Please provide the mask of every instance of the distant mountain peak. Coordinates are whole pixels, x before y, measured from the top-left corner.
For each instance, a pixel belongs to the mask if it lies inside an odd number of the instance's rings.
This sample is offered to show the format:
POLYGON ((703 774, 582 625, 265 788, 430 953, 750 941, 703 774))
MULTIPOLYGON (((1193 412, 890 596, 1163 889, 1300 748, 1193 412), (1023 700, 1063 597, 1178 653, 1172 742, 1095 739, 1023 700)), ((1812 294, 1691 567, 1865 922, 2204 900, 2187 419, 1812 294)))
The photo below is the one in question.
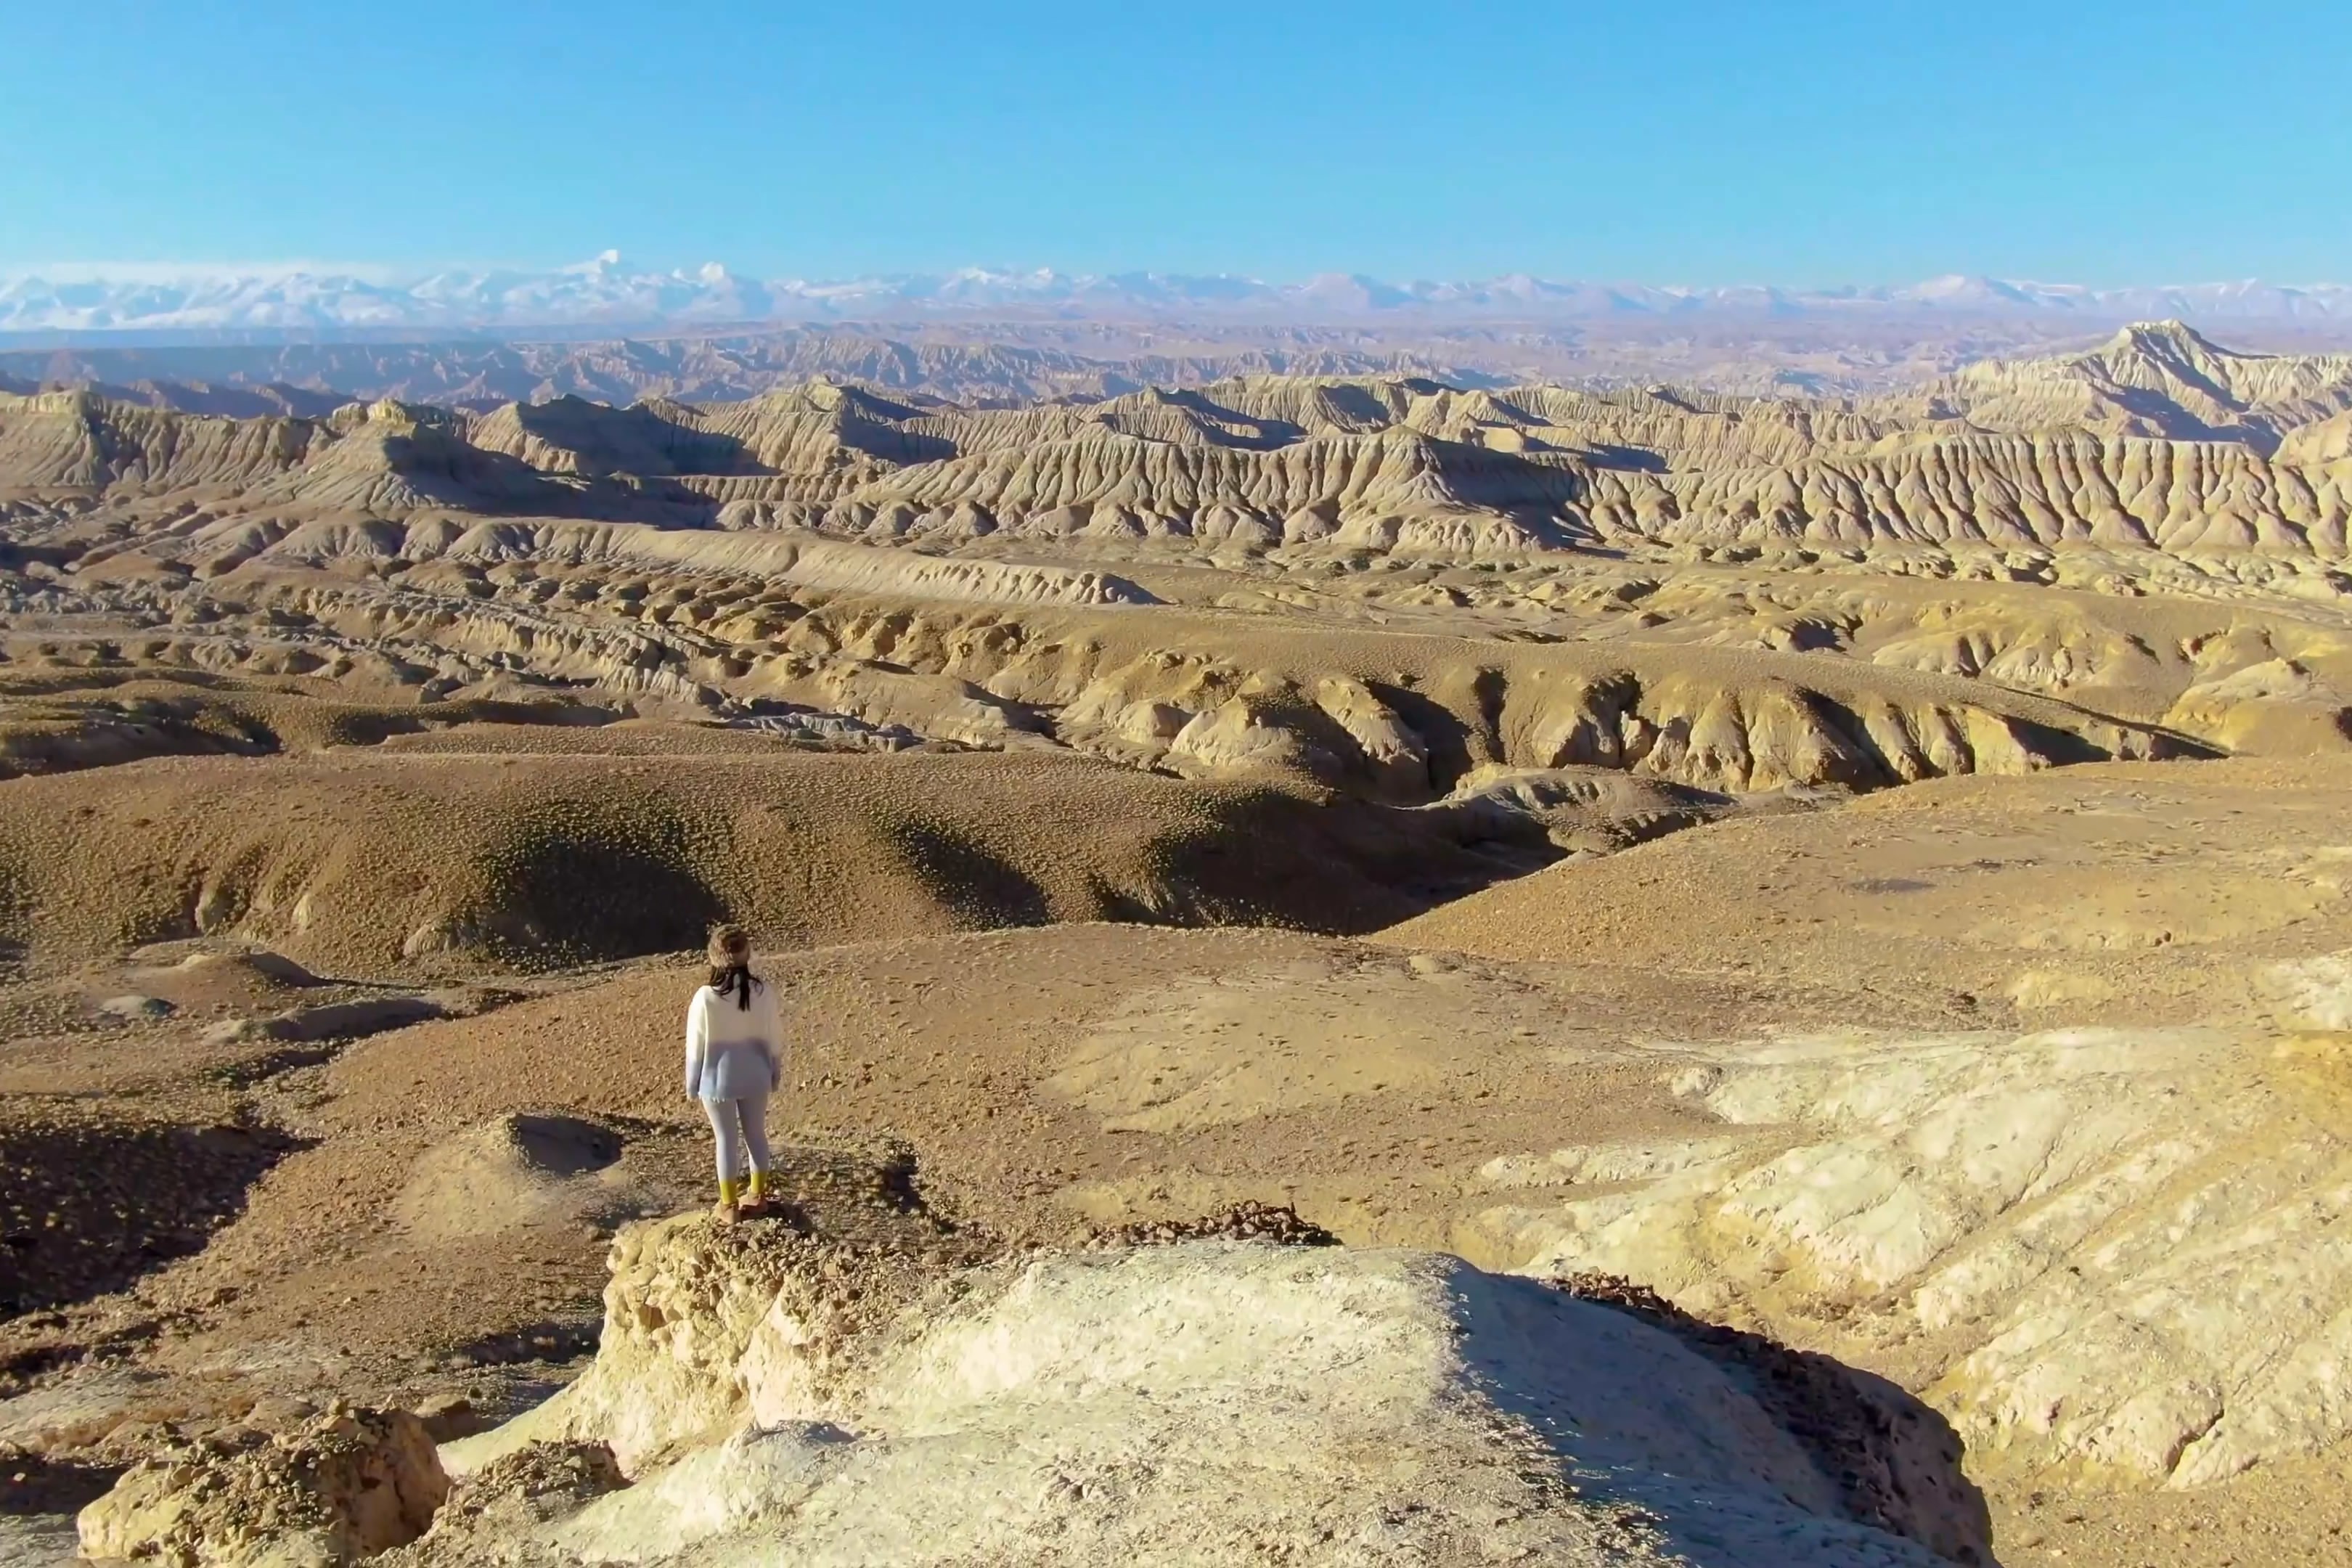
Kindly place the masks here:
POLYGON ((2153 368, 2166 376, 2204 382, 2216 374, 2227 377, 2226 363, 2263 357, 2242 354, 2216 343, 2179 319, 2132 322, 2119 330, 2099 353, 2099 357, 2112 363, 2135 363, 2153 368))
POLYGON ((2177 318, 2130 321, 2119 329, 2114 341, 2119 344, 2136 342, 2193 342, 2211 346, 2209 342, 2185 321, 2177 318))
POLYGON ((699 323, 819 322, 1046 312, 1057 317, 1130 321, 1236 319, 1280 324, 1398 318, 1548 323, 1614 317, 1717 314, 2043 316, 2098 322, 2305 318, 2352 320, 2352 286, 2287 287, 2249 281, 2105 289, 1952 273, 1900 288, 1669 287, 1549 279, 1521 270, 1483 279, 1389 281, 1364 273, 1334 270, 1289 283, 1241 275, 1130 271, 1110 274, 976 267, 944 272, 821 279, 751 278, 713 260, 688 269, 647 270, 609 248, 584 261, 550 269, 449 268, 401 279, 373 269, 285 267, 235 268, 78 268, 58 277, 0 276, 0 332, 149 334, 279 331, 322 337, 383 331, 514 331, 587 326, 638 331, 699 323))

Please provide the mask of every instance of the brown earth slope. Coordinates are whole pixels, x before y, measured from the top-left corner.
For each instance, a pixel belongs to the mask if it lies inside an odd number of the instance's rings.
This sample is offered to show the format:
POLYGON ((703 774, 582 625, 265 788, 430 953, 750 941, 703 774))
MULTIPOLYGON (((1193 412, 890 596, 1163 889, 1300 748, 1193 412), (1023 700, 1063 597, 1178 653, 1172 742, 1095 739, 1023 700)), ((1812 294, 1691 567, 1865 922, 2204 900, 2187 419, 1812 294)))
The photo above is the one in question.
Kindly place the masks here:
POLYGON ((1 785, 0 856, 8 897, 0 933, 21 963, 47 971, 156 941, 228 934, 275 945, 314 967, 367 974, 554 966, 693 947, 714 920, 743 920, 789 945, 1057 921, 1252 921, 1339 931, 1368 930, 1553 855, 1545 839, 1440 815, 1318 802, 1276 787, 1185 784, 1090 760, 1050 754, 698 755, 666 748, 660 756, 339 752, 304 759, 164 759, 86 774, 23 778, 1 785))

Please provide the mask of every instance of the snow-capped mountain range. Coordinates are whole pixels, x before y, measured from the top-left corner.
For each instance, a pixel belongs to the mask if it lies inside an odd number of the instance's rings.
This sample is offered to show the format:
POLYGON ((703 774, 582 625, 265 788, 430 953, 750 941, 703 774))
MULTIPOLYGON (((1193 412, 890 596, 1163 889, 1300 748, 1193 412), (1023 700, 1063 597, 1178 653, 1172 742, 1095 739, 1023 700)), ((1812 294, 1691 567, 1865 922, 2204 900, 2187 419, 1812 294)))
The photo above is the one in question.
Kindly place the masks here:
POLYGON ((2093 321, 2157 319, 2352 319, 2352 286, 2242 282, 2106 289, 1952 276, 1902 288, 1800 289, 1759 286, 1696 289, 1561 281, 1517 273, 1481 281, 1392 283, 1360 275, 1328 274, 1289 284, 1237 276, 1142 272, 1105 275, 977 269, 824 281, 747 279, 715 262, 693 269, 642 270, 610 250, 587 262, 550 270, 458 269, 410 278, 368 269, 299 266, 205 268, 79 267, 0 277, 0 333, 286 332, 318 334, 583 328, 626 329, 788 321, 884 321, 995 313, 1076 319, 1240 318, 1291 322, 1408 317, 1543 322, 1696 312, 1799 315, 1854 313, 2054 314, 2093 321))

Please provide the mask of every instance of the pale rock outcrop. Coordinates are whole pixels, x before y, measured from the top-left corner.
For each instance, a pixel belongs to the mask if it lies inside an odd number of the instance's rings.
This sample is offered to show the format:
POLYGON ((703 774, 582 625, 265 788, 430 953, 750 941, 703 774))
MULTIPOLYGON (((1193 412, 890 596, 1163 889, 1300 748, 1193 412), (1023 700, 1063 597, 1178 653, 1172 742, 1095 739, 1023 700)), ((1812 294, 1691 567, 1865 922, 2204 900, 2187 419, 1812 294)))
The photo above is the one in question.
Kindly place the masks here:
POLYGON ((2106 721, 2066 705, 1988 689, 1975 701, 1958 682, 1879 679, 1825 659, 1785 675, 1712 660, 1645 658, 1612 668, 1615 656, 1531 654, 1505 662, 1466 658, 1407 679, 1408 691, 1349 674, 1311 675, 1312 659, 1289 651, 1286 668, 1252 668, 1206 652, 1166 647, 1109 667, 1060 645, 1031 654, 1013 639, 952 652, 952 636, 914 628, 895 630, 892 658, 934 659, 1053 717, 1061 742, 1198 777, 1286 774, 1408 805, 1437 798, 1476 766, 1538 771, 1582 766, 1619 769, 1714 792, 1751 793, 1798 785, 1868 789, 1953 773, 2028 773, 2077 759, 2176 754, 2189 748, 2166 733, 2106 721))
MULTIPOLYGON (((1321 718, 1320 712, 1282 693, 1252 692, 1233 697, 1193 716, 1170 741, 1161 763, 1186 776, 1230 778, 1255 775, 1299 775, 1334 783, 1346 772, 1345 757, 1324 742, 1328 737, 1310 732, 1303 721, 1309 711, 1321 718)), ((1335 729, 1327 719, 1318 729, 1335 729)))
MULTIPOLYGON (((2303 1081, 2338 1055, 2328 1034, 2278 1058, 2258 1035, 2217 1029, 2063 1029, 2021 1037, 1806 1037, 1662 1052, 1677 1092, 1726 1123, 1726 1136, 1664 1145, 1572 1149, 1495 1161, 1486 1180, 1515 1195, 1474 1225, 1485 1255, 1538 1275, 1598 1269, 1642 1279, 1698 1312, 1739 1309, 1782 1321, 1833 1321, 1865 1356, 1920 1338, 1938 1348, 1927 1395, 1953 1417, 1979 1463, 2071 1466, 2181 1486, 2222 1479, 2271 1458, 2313 1452, 2352 1435, 2352 1398, 2342 1389, 2343 1324, 2352 1313, 2352 1252, 2335 1235, 2352 1205, 2352 1146, 2308 1097, 2336 1090, 2303 1081), (1561 1194, 1547 1206, 1524 1195, 1548 1187, 1561 1194)), ((2341 962, 2326 958, 2276 971, 2265 979, 2284 1017, 2334 1031, 2352 1017, 2341 962)))
MULTIPOLYGON (((1570 1563, 1664 1563, 1695 1550, 1727 1568, 1784 1563, 1919 1565, 1942 1561, 1919 1543, 1845 1518, 1837 1483, 1738 1378, 1636 1317, 1431 1254, 1210 1241, 1010 1261, 941 1278, 909 1294, 906 1262, 870 1267, 797 1238, 719 1228, 696 1216, 629 1228, 619 1237, 597 1365, 545 1407, 446 1450, 456 1471, 484 1474, 532 1444, 610 1444, 633 1484, 553 1517, 483 1536, 457 1517, 396 1561, 451 1564, 505 1551, 610 1563, 1222 1563, 1270 1554, 1305 1563, 1473 1563, 1515 1553, 1570 1563)), ((1961 1562, 1982 1550, 1981 1528, 1924 1514, 1905 1526, 1944 1541, 1961 1562)))
POLYGON ((2352 743, 2352 699, 2293 659, 2274 658, 2243 668, 2217 679, 2197 682, 2183 690, 2165 717, 2167 726, 2215 742, 2234 752, 2296 753, 2335 749, 2352 743))
POLYGON ((1425 797, 1431 784, 1427 743, 1361 681, 1349 677, 1328 677, 1318 683, 1314 693, 1317 706, 1347 733, 1373 775, 1376 792, 1409 801, 1425 797))
POLYGON ((2256 992, 2270 1005, 2272 1016, 2284 1029, 2331 1034, 2352 1031, 2352 950, 2269 965, 2256 979, 2256 992))
POLYGON ((1738 806, 1736 797, 1632 774, 1621 769, 1578 765, 1549 769, 1521 769, 1486 763, 1465 774, 1443 800, 1423 809, 1451 815, 1500 839, 1512 828, 1531 822, 1540 826, 1554 847, 1568 850, 1605 851, 1638 844, 1728 814, 1738 806))
POLYGON ((680 573, 717 573, 782 579, 802 586, 841 592, 885 592, 914 597, 1040 604, 1144 603, 1150 595, 1118 578, 1092 571, 919 557, 804 535, 695 530, 665 530, 637 524, 595 523, 519 524, 484 522, 467 530, 437 552, 452 560, 476 562, 549 560, 572 563, 622 562, 680 573))
MULTIPOLYGON (((843 665, 828 668, 809 683, 809 693, 821 707, 879 726, 902 725, 922 734, 966 745, 996 749, 1037 736, 1045 726, 1024 707, 1002 700, 979 687, 948 675, 910 673, 870 665, 843 665)), ((790 695, 795 689, 788 683, 777 689, 790 695)))
POLYGON ((2282 463, 2312 465, 2338 464, 2352 458, 2352 410, 2291 429, 2282 439, 2274 457, 2282 463))
POLYGON ((118 486, 143 489, 239 489, 284 473, 331 441, 331 435, 314 421, 273 417, 239 420, 149 408, 79 391, 0 396, 0 489, 98 490, 118 486))

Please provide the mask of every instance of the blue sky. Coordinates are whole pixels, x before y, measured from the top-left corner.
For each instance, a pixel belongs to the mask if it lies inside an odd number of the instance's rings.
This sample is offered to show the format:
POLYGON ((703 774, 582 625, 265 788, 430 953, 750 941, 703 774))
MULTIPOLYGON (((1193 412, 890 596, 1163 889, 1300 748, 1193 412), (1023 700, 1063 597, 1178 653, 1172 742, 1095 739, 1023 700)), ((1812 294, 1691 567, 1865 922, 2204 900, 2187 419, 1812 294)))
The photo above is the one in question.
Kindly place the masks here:
POLYGON ((2352 279, 2351 4, 2114 3, 1489 5, 792 4, 513 3, 32 5, 0 5, 0 270, 67 260, 563 264, 611 247, 650 266, 720 261, 758 275, 825 276, 973 265, 1454 278, 1510 271, 1664 282, 1896 283, 1950 270, 2093 283, 2352 279))

